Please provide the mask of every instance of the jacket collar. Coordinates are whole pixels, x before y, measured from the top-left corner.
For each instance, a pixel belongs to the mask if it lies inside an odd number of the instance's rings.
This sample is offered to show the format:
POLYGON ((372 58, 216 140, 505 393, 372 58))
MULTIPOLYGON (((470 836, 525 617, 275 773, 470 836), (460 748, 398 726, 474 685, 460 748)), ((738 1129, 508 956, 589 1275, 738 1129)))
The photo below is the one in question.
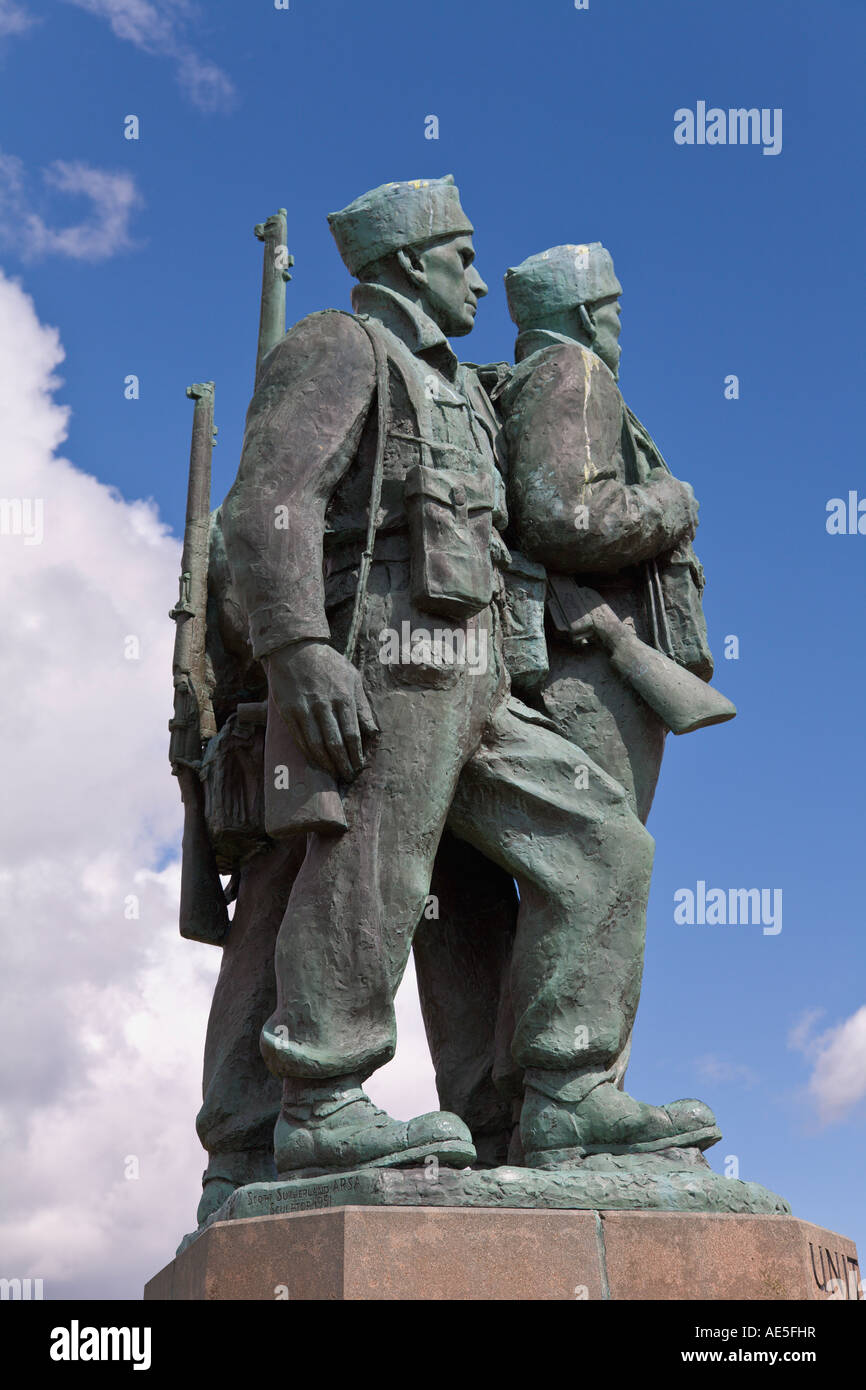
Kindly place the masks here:
POLYGON ((550 346, 557 344, 576 345, 577 340, 568 336, 546 329, 526 330, 518 336, 515 346, 515 360, 518 364, 534 353, 550 346))
POLYGON ((408 299, 397 292, 377 284, 365 282, 355 286, 352 292, 352 303, 355 313, 375 318, 401 340, 413 355, 425 358, 449 379, 454 380, 457 373, 458 359, 452 350, 444 333, 432 319, 408 299))

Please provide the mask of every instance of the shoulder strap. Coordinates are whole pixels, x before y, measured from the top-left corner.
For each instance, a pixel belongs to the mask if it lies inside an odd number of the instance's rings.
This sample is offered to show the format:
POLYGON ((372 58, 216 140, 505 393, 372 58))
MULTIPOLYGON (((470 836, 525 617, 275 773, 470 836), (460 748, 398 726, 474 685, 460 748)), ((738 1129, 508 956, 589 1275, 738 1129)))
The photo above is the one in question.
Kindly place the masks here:
POLYGON ((628 406, 626 406, 626 414, 633 441, 638 439, 653 461, 652 466, 659 467, 665 472, 670 473, 670 469, 654 441, 645 428, 628 406))
POLYGON ((377 407, 377 443, 371 487, 365 545, 362 553, 352 616, 344 654, 349 661, 353 661, 364 613, 370 570, 373 557, 381 498, 386 444, 390 423, 390 388, 387 352, 380 336, 373 328, 369 320, 356 315, 346 315, 353 318, 366 333, 371 343, 375 360, 377 407))

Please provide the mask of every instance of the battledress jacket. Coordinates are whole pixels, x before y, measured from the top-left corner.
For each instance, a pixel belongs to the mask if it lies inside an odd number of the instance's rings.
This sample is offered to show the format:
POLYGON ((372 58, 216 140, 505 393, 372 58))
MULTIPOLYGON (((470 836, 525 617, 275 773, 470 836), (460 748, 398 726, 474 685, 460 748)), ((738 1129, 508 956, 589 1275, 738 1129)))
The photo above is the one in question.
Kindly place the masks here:
MULTIPOLYGON (((223 505, 222 524, 233 583, 246 614, 253 655, 258 661, 286 644, 305 639, 330 640, 329 612, 354 594, 368 520, 372 473, 377 444, 376 369, 371 339, 351 315, 329 309, 298 322, 269 356, 247 416, 244 446, 237 478, 223 505)), ((506 522, 501 428, 475 373, 459 364, 442 331, 404 297, 376 285, 359 285, 352 296, 355 309, 386 327, 389 344, 390 417, 375 549, 376 561, 408 561, 410 552, 405 486, 406 472, 426 456, 418 440, 420 411, 428 413, 426 427, 435 437, 438 464, 460 470, 486 469, 494 479, 493 535, 496 542, 506 522)))
POLYGON ((646 561, 657 561, 673 658, 708 681, 713 669, 701 603, 704 574, 690 543, 691 514, 687 494, 671 474, 646 430, 628 409, 610 370, 595 354, 573 339, 543 329, 522 333, 517 342, 517 365, 497 400, 504 417, 508 456, 508 507, 515 543, 532 559, 599 591, 622 614, 632 617, 639 635, 651 641, 646 605, 646 561))

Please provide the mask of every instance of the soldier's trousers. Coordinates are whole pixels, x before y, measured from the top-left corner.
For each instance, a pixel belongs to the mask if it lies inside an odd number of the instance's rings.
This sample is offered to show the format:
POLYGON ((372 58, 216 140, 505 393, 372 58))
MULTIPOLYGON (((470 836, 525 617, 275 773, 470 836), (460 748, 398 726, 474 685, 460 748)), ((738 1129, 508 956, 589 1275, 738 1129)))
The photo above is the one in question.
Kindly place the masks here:
MULTIPOLYGON (((370 635, 408 610, 416 627, 429 624, 396 596, 379 593, 378 615, 368 616, 364 678, 384 731, 370 764, 345 797, 351 830, 337 838, 300 837, 261 856, 242 872, 239 898, 209 1021, 198 1135, 212 1156, 210 1170, 249 1181, 263 1176, 280 1096, 279 1075, 330 1076, 356 1068, 367 1076, 395 1050, 393 999, 428 892, 439 893, 439 920, 423 918, 416 954, 420 992, 443 1105, 462 1114, 474 1132, 501 1133, 510 1109, 501 1097, 527 1064, 581 1071, 589 1084, 606 1075, 621 1078, 639 992, 652 847, 620 786, 539 716, 508 697, 489 623, 489 668, 478 675, 412 666, 393 668, 371 661, 370 635), (281 919, 278 954, 279 1003, 261 1037, 274 1078, 264 1069, 258 1050, 258 1029, 275 1005, 274 940, 281 919), (454 828, 444 836, 432 889, 428 877, 444 824, 454 828), (575 786, 581 765, 590 771, 587 788, 575 786)), ((400 585, 393 565, 384 585, 377 565, 370 589, 400 585)))
MULTIPOLYGON (((489 1136, 500 1156, 510 1120, 506 1115, 508 1096, 520 1100, 523 1078, 510 1055, 510 1002, 508 997, 516 897, 510 876, 464 850, 462 875, 459 843, 449 845, 447 833, 434 876, 434 890, 442 895, 441 923, 420 922, 414 945, 418 986, 442 1107, 462 1115, 480 1140, 489 1136), (474 906, 465 885, 473 879, 476 895, 474 906)), ((559 731, 623 786, 633 810, 645 825, 650 812, 662 762, 667 731, 660 719, 615 673, 606 652, 597 645, 576 649, 552 640, 549 650, 549 674, 534 698, 559 731)), ((607 596, 623 618, 635 607, 630 594, 619 604, 615 594, 607 596)), ((623 1082, 631 1047, 626 1046, 617 1069, 619 1085, 623 1082)))
POLYGON ((198 1135, 210 1158, 207 1177, 223 1177, 232 1182, 251 1182, 276 1178, 272 1157, 274 1127, 281 1100, 281 1087, 264 1066, 259 1046, 260 1027, 276 1005, 276 987, 273 967, 274 945, 292 888, 305 853, 305 836, 298 836, 257 855, 241 871, 238 895, 209 1014, 203 1065, 203 1103, 196 1122, 198 1135))
MULTIPOLYGON (((502 1086, 513 1068, 510 1057, 511 1033, 507 983, 517 899, 512 878, 468 846, 446 834, 438 852, 431 888, 440 917, 422 924, 435 930, 433 955, 417 959, 417 972, 428 1036, 437 1067, 437 1078, 448 1090, 450 1104, 469 1124, 479 1149, 495 1145, 503 1160, 512 1109, 502 1086), (493 1081, 494 1038, 498 1044, 499 1068, 496 1086, 493 1081)), ((273 1131, 281 1103, 282 1085, 266 1068, 259 1045, 260 1028, 276 1007, 275 943, 295 879, 306 854, 306 836, 299 835, 258 855, 242 869, 237 901, 210 1010, 203 1063, 203 1103, 197 1119, 197 1131, 210 1160, 206 1177, 248 1182, 273 1179, 273 1131)))
POLYGON ((650 812, 663 758, 667 729, 657 715, 613 670, 608 654, 598 645, 575 649, 552 640, 549 647, 549 673, 539 694, 539 702, 562 734, 580 745, 591 758, 622 784, 641 821, 645 824, 650 812))
POLYGON ((346 791, 344 805, 350 829, 340 836, 312 835, 281 926, 276 947, 277 1007, 262 1031, 261 1050, 273 1075, 306 1079, 369 1075, 393 1056, 396 1042, 393 1002, 427 898, 436 853, 445 825, 516 880, 520 894, 511 965, 515 1065, 568 1072, 585 1079, 586 1090, 613 1075, 629 1038, 639 996, 653 843, 633 811, 623 788, 540 715, 510 697, 501 660, 495 607, 473 622, 486 635, 489 662, 485 670, 381 663, 379 634, 408 618, 414 630, 446 625, 415 611, 404 587, 381 579, 371 590, 362 644, 361 671, 382 731, 363 772, 346 791))

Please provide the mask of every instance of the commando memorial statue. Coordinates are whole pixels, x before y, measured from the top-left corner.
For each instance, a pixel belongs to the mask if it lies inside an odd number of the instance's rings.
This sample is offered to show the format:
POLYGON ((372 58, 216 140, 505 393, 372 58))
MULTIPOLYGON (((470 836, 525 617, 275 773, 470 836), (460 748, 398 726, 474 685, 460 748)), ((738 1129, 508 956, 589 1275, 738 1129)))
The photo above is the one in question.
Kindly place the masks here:
POLYGON ((690 485, 676 477, 618 389, 621 288, 610 253, 599 242, 550 247, 506 271, 505 290, 518 332, 514 365, 462 363, 451 344, 470 334, 487 287, 475 265, 473 229, 451 177, 384 184, 327 219, 353 286, 350 309, 324 309, 285 329, 286 212, 255 229, 265 251, 257 372, 236 479, 221 507, 209 510, 214 383, 196 384, 187 522, 177 623, 171 756, 184 801, 181 933, 222 947, 222 963, 208 1024, 198 1133, 208 1156, 195 1238, 215 1222, 330 1205, 540 1207, 785 1214, 788 1204, 760 1186, 715 1174, 703 1154, 722 1137, 710 1106, 692 1097, 658 1104, 629 1093, 626 1074, 641 986, 654 843, 646 828, 668 733, 685 734, 734 718, 734 706, 709 684, 713 669, 702 608, 703 571, 693 549, 699 511, 690 485), (375 1106, 364 1083, 396 1053, 395 997, 412 951, 442 1109, 404 1121, 375 1106))

